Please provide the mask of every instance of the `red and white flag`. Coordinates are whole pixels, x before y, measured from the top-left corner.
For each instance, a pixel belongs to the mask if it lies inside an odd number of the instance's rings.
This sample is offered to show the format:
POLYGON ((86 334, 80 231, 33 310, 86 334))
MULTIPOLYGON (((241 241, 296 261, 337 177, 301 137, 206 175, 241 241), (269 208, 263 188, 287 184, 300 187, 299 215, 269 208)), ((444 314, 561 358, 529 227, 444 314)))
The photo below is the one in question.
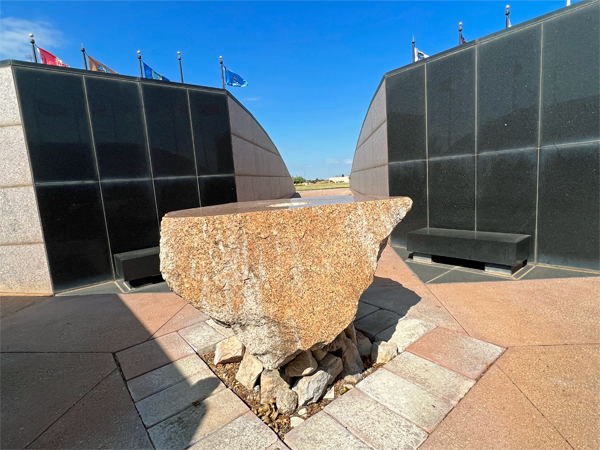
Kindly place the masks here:
POLYGON ((57 57, 51 53, 39 47, 37 47, 39 51, 42 61, 43 64, 58 66, 63 67, 70 67, 57 57))

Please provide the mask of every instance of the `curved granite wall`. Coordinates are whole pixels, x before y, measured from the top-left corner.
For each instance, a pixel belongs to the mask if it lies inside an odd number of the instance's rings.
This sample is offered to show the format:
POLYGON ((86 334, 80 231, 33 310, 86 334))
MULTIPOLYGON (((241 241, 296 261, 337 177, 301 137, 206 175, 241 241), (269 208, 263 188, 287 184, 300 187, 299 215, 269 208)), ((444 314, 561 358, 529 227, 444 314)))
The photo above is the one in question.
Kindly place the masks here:
POLYGON ((0 65, 0 145, 0 292, 52 293, 115 280, 114 255, 158 246, 160 219, 169 211, 240 201, 289 197, 296 191, 281 156, 263 129, 229 92, 219 89, 13 61, 2 61, 0 65))
POLYGON ((351 189, 364 194, 406 195, 414 199, 413 209, 392 233, 393 245, 405 246, 407 231, 428 227, 528 234, 533 236, 529 262, 600 271, 600 118, 599 5, 597 1, 580 2, 385 74, 371 105, 362 128, 353 163, 351 189), (387 174, 388 192, 380 183, 387 174))

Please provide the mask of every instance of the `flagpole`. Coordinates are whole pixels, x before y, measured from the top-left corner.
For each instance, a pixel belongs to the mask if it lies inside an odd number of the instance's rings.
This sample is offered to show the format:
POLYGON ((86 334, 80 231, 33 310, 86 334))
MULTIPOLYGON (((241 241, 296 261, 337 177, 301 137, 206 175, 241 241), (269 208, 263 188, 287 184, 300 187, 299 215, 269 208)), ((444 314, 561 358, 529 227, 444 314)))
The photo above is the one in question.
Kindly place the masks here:
POLYGON ((220 62, 221 72, 222 84, 222 88, 225 89, 224 69, 223 62, 223 58, 224 57, 220 56, 220 62))
POLYGON ((510 18, 509 20, 510 12, 510 7, 508 4, 506 7, 506 13, 505 11, 506 19, 506 28, 509 28, 510 26, 510 18))
POLYGON ((86 58, 85 49, 83 46, 83 42, 81 45, 81 50, 83 58, 85 70, 88 70, 87 62, 86 58))
POLYGON ((415 62, 416 62, 415 55, 415 39, 413 35, 412 42, 412 61, 415 62))
POLYGON ((459 22, 459 45, 462 45, 462 22, 459 22))
POLYGON ((32 33, 29 34, 30 38, 30 42, 32 46, 33 51, 33 55, 35 63, 38 63, 35 43, 34 36, 32 33))
POLYGON ((181 52, 179 51, 177 52, 178 56, 179 66, 180 69, 181 83, 184 83, 184 81, 182 67, 181 52))
POLYGON ((139 49, 137 52, 137 56, 139 61, 140 77, 141 78, 143 78, 142 63, 142 59, 141 52, 139 49))

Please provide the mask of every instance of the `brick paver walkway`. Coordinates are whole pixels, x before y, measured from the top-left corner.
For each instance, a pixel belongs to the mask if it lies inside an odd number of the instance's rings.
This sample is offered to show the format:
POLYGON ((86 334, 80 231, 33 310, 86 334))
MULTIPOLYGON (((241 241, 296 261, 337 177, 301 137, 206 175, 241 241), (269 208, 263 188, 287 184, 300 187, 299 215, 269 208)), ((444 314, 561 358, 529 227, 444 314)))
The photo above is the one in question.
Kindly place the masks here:
POLYGON ((424 285, 389 247, 381 258, 374 283, 362 296, 355 326, 369 337, 394 341, 402 353, 287 434, 284 443, 248 409, 246 405, 215 376, 197 354, 213 349, 229 332, 173 294, 98 295, 44 298, 4 297, 0 303, 1 399, 1 448, 103 448, 286 449, 410 449, 507 449, 600 448, 600 279, 588 278, 466 284, 424 285))

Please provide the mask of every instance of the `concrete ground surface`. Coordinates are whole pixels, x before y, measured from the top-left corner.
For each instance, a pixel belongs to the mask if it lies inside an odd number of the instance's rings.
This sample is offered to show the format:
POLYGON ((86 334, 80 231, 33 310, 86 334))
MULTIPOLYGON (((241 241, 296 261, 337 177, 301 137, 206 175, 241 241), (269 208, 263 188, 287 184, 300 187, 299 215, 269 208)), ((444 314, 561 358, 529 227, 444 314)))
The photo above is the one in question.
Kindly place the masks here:
POLYGON ((231 332, 221 327, 173 293, 103 294, 50 297, 2 297, 0 303, 1 399, 0 448, 57 448, 288 449, 600 449, 600 279, 596 277, 465 283, 424 284, 390 246, 383 253, 372 286, 362 295, 354 326, 370 338, 395 342, 401 353, 318 413, 291 430, 282 442, 233 392, 226 388, 197 355, 212 349, 231 332))

